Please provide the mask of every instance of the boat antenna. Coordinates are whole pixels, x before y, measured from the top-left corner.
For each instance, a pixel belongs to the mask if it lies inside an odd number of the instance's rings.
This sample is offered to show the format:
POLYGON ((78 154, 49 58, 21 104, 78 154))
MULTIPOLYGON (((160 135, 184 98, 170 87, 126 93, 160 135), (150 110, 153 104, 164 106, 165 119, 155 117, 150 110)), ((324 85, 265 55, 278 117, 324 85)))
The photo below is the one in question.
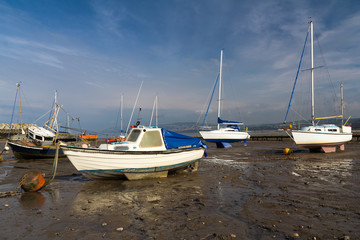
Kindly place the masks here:
POLYGON ((140 116, 141 108, 139 108, 138 114, 136 122, 136 126, 139 126, 140 124, 140 116))

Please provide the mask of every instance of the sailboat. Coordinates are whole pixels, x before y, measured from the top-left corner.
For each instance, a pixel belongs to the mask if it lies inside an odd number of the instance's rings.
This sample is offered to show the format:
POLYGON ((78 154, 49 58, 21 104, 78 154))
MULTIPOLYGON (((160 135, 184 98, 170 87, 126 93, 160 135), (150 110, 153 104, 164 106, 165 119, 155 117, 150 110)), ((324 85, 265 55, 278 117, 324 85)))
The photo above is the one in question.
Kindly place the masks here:
MULTIPOLYGON (((311 114, 312 124, 308 126, 303 127, 299 129, 294 129, 291 123, 288 129, 286 129, 289 135, 299 147, 302 147, 310 149, 310 151, 323 151, 326 153, 332 152, 336 152, 336 149, 344 150, 344 143, 351 141, 352 137, 352 131, 351 126, 345 126, 349 119, 344 124, 342 123, 340 127, 334 124, 317 124, 317 120, 337 118, 343 118, 343 95, 342 84, 341 87, 341 115, 328 117, 315 117, 314 84, 314 32, 313 23, 310 19, 310 38, 311 52, 310 56, 311 60, 311 114)), ((290 98, 288 109, 286 114, 284 122, 286 121, 291 104, 291 102, 297 79, 296 77, 294 85, 292 94, 290 98)), ((298 70, 297 77, 298 75, 302 58, 306 44, 307 36, 305 42, 305 43, 298 70)))
MULTIPOLYGON (((225 120, 221 119, 221 104, 222 98, 221 100, 222 86, 222 69, 223 53, 223 49, 221 49, 220 63, 219 82, 218 105, 218 114, 217 129, 213 130, 203 130, 199 131, 200 134, 205 141, 210 142, 215 142, 218 148, 231 147, 230 143, 235 142, 243 141, 246 146, 247 139, 250 139, 250 135, 246 132, 240 130, 239 126, 244 125, 242 122, 232 121, 225 120)), ((216 83, 214 89, 214 91, 216 87, 216 83)), ((210 100, 209 106, 211 102, 210 100)), ((205 118, 204 121, 205 123, 205 118)))

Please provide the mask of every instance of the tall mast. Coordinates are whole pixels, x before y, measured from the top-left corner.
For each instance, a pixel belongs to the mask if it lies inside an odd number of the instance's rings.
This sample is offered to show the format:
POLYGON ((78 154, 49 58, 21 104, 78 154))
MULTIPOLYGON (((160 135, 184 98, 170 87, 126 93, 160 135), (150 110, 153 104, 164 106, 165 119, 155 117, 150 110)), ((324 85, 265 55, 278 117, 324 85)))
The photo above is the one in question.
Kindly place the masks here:
POLYGON ((155 112, 155 118, 156 128, 158 125, 158 98, 156 95, 155 101, 156 105, 155 112))
POLYGON ((18 83, 17 86, 18 86, 19 100, 20 114, 20 127, 23 132, 23 126, 22 117, 22 113, 21 100, 20 85, 20 83, 18 83))
POLYGON ((121 95, 121 100, 120 115, 120 122, 121 120, 120 126, 120 131, 121 129, 120 134, 120 136, 123 132, 123 95, 121 95))
MULTIPOLYGON (((221 100, 222 84, 222 69, 223 53, 223 49, 221 49, 220 65, 219 82, 219 91, 218 108, 218 119, 220 118, 221 114, 221 100)), ((218 129, 220 129, 220 125, 218 121, 217 128, 218 129)))
POLYGON ((341 102, 341 111, 342 125, 343 125, 344 110, 344 106, 343 95, 343 83, 341 83, 340 88, 341 102))
POLYGON ((312 121, 312 125, 314 125, 315 120, 315 116, 314 101, 315 103, 314 96, 314 60, 313 56, 314 52, 313 41, 314 41, 313 36, 313 23, 311 19, 310 21, 310 32, 311 38, 310 36, 311 48, 311 107, 312 121))

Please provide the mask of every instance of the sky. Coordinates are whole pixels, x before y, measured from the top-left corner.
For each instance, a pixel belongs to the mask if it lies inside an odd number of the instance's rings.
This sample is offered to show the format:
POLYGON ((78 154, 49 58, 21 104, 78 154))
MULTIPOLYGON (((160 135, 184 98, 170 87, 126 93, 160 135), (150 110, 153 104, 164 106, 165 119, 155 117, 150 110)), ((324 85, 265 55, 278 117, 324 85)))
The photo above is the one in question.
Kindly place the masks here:
MULTIPOLYGON (((220 50, 224 48, 223 71, 223 97, 222 118, 243 121, 246 125, 283 122, 309 24, 309 16, 314 22, 315 30, 335 88, 342 82, 344 86, 346 112, 353 117, 360 117, 360 1, 306 0, 302 1, 234 0, 161 0, 155 1, 89 0, 40 0, 34 1, 22 0, 0 1, 0 123, 10 123, 17 88, 16 84, 21 83, 22 114, 24 122, 41 124, 47 120, 43 118, 52 106, 55 90, 58 95, 58 101, 74 120, 70 126, 99 131, 119 125, 120 96, 124 95, 123 108, 123 125, 127 126, 141 83, 141 89, 132 122, 136 120, 139 106, 143 109, 139 115, 143 125, 149 123, 155 97, 158 96, 158 125, 180 122, 202 122, 202 117, 219 70, 220 50)), ((217 103, 214 99, 207 121, 216 122, 217 103)), ((17 113, 12 121, 20 121, 17 113)), ((18 102, 14 112, 18 112, 18 102)))

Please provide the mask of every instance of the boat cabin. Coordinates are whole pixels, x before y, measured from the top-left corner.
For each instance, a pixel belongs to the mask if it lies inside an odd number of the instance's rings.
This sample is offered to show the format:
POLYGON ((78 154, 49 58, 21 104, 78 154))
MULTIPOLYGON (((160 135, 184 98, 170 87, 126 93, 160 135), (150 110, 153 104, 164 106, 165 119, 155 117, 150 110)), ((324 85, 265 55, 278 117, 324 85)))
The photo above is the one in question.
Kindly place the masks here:
POLYGON ((332 133, 340 133, 341 128, 333 124, 323 124, 325 125, 309 126, 303 127, 302 126, 301 131, 312 132, 327 133, 325 132, 332 133))
POLYGON ((99 147, 100 150, 130 151, 165 151, 173 149, 182 149, 207 148, 206 144, 203 143, 201 139, 188 136, 180 134, 161 128, 156 127, 152 127, 138 126, 139 127, 132 128, 128 136, 125 141, 102 144, 99 147))
POLYGON ((34 126, 32 126, 28 128, 28 130, 27 134, 28 138, 36 141, 45 142, 51 142, 54 140, 55 134, 52 132, 42 127, 34 126))
POLYGON ((142 125, 141 127, 133 128, 132 129, 127 138, 126 141, 120 142, 116 142, 108 144, 100 144, 99 149, 115 150, 120 151, 162 151, 167 149, 164 143, 162 135, 161 128, 143 127, 142 125))

